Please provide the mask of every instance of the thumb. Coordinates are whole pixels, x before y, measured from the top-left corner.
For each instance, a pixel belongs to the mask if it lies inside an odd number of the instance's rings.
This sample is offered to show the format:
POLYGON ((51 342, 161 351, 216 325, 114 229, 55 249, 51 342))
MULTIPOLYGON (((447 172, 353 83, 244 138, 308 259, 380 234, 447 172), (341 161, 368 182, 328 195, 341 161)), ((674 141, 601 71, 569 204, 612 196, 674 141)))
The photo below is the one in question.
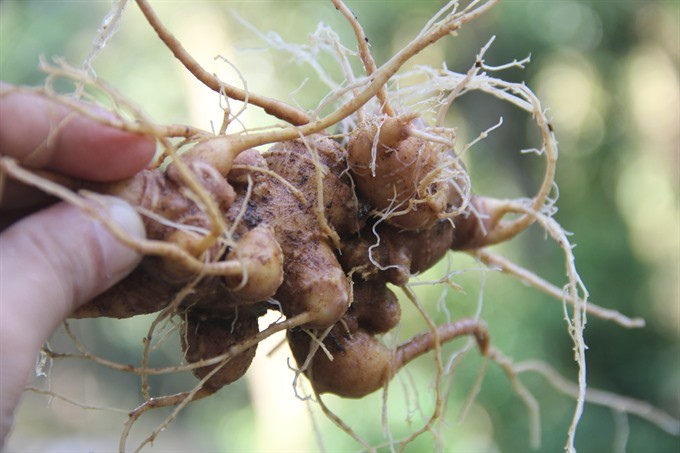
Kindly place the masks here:
MULTIPOLYGON (((116 240, 101 223, 89 217, 76 207, 65 203, 59 203, 26 218, 5 231, 0 237, 0 275, 3 282, 0 294, 4 310, 15 309, 25 318, 29 315, 41 317, 45 322, 45 331, 49 333, 78 306, 91 299, 120 280, 130 272, 139 261, 139 255, 116 240)), ((141 219, 131 206, 124 201, 113 197, 102 197, 107 216, 133 237, 144 237, 144 229, 141 219)))
MULTIPOLYGON (((140 255, 118 242, 101 223, 90 218, 76 207, 65 203, 59 203, 32 215, 15 224, 0 235, 0 335, 0 356, 3 362, 0 368, 0 416, 2 420, 0 439, 6 434, 11 414, 23 389, 40 347, 53 331, 75 308, 91 299, 123 278, 139 263, 140 255)), ((112 197, 103 197, 108 217, 130 235, 137 238, 144 238, 144 226, 138 214, 125 201, 112 197)))

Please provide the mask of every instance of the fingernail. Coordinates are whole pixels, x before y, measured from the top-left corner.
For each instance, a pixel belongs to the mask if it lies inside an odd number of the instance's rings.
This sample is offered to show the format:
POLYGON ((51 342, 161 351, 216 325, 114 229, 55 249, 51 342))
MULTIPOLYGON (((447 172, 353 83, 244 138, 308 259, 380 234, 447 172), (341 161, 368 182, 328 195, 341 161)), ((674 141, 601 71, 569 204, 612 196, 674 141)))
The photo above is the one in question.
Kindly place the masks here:
MULTIPOLYGON (((103 235, 106 235, 106 239, 100 235, 100 241, 106 241, 109 245, 108 255, 111 259, 105 264, 106 274, 107 286, 127 275, 141 260, 141 255, 122 242, 104 225, 100 223, 99 229, 103 235)), ((112 196, 100 196, 96 199, 103 203, 108 214, 108 218, 124 231, 125 234, 134 239, 145 239, 145 228, 141 218, 131 205, 119 198, 112 196)))
POLYGON ((104 195, 106 196, 101 196, 101 200, 106 206, 106 208, 112 220, 122 228, 129 234, 136 238, 141 239, 145 239, 145 228, 141 218, 131 205, 122 199, 112 196, 104 195))

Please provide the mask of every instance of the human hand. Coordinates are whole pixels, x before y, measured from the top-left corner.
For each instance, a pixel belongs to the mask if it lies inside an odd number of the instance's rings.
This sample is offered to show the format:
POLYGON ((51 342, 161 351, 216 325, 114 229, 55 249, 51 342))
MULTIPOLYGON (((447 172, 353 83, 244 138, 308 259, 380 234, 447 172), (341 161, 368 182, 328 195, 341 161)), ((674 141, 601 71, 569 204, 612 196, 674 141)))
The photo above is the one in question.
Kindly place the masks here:
MULTIPOLYGON (((55 329, 76 308, 119 281, 135 267, 141 257, 114 239, 103 225, 86 215, 77 207, 61 202, 42 209, 49 198, 35 190, 12 181, 5 181, 4 191, 0 187, 0 229, 19 219, 0 234, 0 449, 12 425, 13 415, 41 347, 55 329)), ((47 169, 67 176, 90 181, 113 181, 131 176, 146 166, 154 154, 154 142, 148 138, 107 127, 37 95, 9 91, 10 87, 0 81, 0 155, 12 156, 30 168, 47 169)), ((111 219, 133 237, 144 237, 144 227, 137 213, 125 201, 112 197, 106 197, 106 209, 111 219)))

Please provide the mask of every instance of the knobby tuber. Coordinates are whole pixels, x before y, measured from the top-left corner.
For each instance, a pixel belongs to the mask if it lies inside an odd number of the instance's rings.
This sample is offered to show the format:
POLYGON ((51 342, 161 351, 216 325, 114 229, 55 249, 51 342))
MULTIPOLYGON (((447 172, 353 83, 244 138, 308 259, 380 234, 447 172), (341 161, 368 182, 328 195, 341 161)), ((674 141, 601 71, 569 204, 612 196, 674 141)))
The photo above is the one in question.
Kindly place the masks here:
MULTIPOLYGON (((331 357, 319 352, 315 354, 306 372, 318 393, 333 393, 343 397, 360 398, 378 390, 387 384, 391 377, 411 360, 433 349, 436 341, 445 342, 462 335, 474 335, 483 354, 488 351, 488 339, 485 326, 472 318, 442 325, 437 330, 437 339, 432 331, 422 334, 401 345, 395 350, 391 350, 375 338, 375 334, 388 332, 398 324, 400 316, 400 309, 395 296, 385 283, 375 282, 362 282, 355 285, 353 302, 341 321, 335 324, 323 341, 331 357)), ((298 363, 304 363, 317 339, 310 337, 309 333, 299 328, 289 331, 288 338, 294 356, 298 363)))
POLYGON ((431 227, 438 220, 447 216, 456 200, 460 202, 463 198, 455 191, 455 178, 453 173, 449 171, 451 164, 447 160, 455 161, 454 156, 437 150, 433 144, 410 134, 414 117, 409 115, 404 117, 388 117, 360 126, 350 137, 348 145, 348 160, 359 193, 378 211, 389 211, 387 221, 405 230, 422 230, 431 227))
MULTIPOLYGON (((186 360, 191 363, 217 356, 228 351, 230 347, 251 337, 258 332, 258 317, 262 314, 251 308, 239 309, 233 308, 231 317, 205 316, 192 310, 188 310, 186 322, 182 324, 181 340, 186 360)), ((205 390, 212 392, 239 379, 248 369, 256 353, 257 345, 235 355, 227 364, 217 365, 211 367, 195 368, 194 373, 197 377, 202 378, 215 368, 220 367, 205 383, 205 390)))
MULTIPOLYGON (((355 165, 337 142, 320 134, 277 144, 263 154, 248 149, 218 170, 196 151, 182 157, 216 201, 226 225, 233 226, 234 245, 220 251, 217 244, 203 253, 209 257, 239 263, 241 271, 238 275, 205 277, 181 303, 192 325, 204 327, 205 332, 215 332, 231 318, 236 338, 252 324, 252 316, 228 315, 235 308, 265 303, 272 297, 279 302, 282 313, 290 318, 305 313, 310 319, 301 327, 318 330, 333 327, 326 341, 335 345, 328 350, 343 355, 329 367, 316 358, 310 378, 318 392, 333 392, 345 396, 362 396, 380 387, 414 355, 401 352, 419 348, 422 354, 433 348, 432 342, 407 343, 392 352, 375 339, 374 334, 387 332, 398 323, 399 311, 394 295, 384 284, 406 285, 411 275, 431 268, 454 244, 455 232, 480 229, 478 216, 460 215, 451 220, 436 218, 449 204, 410 211, 411 227, 405 232, 402 225, 385 224, 376 231, 382 241, 375 251, 370 250, 374 243, 372 229, 379 218, 369 212, 381 212, 386 206, 367 200, 358 183, 356 192, 350 182, 363 180, 367 191, 371 185, 370 176, 359 176, 355 168, 359 153, 355 143, 355 165), (353 385, 336 369, 344 361, 361 361, 365 363, 347 367, 363 385, 351 391, 353 385), (201 311, 202 323, 191 313, 201 311), (321 376, 336 376, 334 382, 321 376), (357 273, 354 283, 348 275, 357 273), (389 268, 380 273, 378 267, 389 268)), ((147 230, 150 239, 170 241, 193 253, 202 236, 197 231, 208 231, 210 220, 196 202, 183 193, 184 186, 171 165, 164 173, 159 169, 144 171, 129 181, 102 188, 163 217, 170 224, 193 227, 197 230, 176 229, 148 217, 147 230)), ((75 316, 131 316, 164 308, 192 274, 173 259, 150 257, 128 278, 76 312, 75 316), (118 302, 124 287, 133 296, 141 283, 154 290, 157 306, 143 300, 139 308, 118 302)), ((387 162, 377 160, 375 169, 406 187, 417 187, 434 169, 443 167, 450 156, 436 153, 422 139, 412 140, 399 118, 398 140, 394 144, 411 155, 387 162), (419 148, 427 149, 428 165, 414 165, 420 154, 419 148)), ((215 338, 216 348, 209 348, 203 335, 185 335, 187 359, 193 362, 225 352, 228 345, 238 342, 215 338), (191 341, 202 342, 193 349, 191 341)), ((254 348, 235 357, 239 365, 228 365, 208 382, 212 391, 231 381, 221 377, 233 366, 244 373, 254 348)), ((301 365, 306 360, 300 345, 299 332, 290 335, 295 357, 301 365)), ((400 190, 404 202, 418 198, 418 190, 400 190)), ((437 193, 454 192, 445 180, 436 188, 437 193)), ((389 187, 386 176, 376 187, 389 187)), ((371 155, 371 143, 361 152, 371 155)), ((457 240, 458 247, 465 248, 464 240, 457 240)), ((193 149, 206 149, 202 142, 193 149)), ((441 336, 444 341, 456 335, 441 336)))
MULTIPOLYGON (((130 415, 130 424, 147 409, 167 405, 182 407, 190 400, 209 395, 240 378, 253 361, 259 340, 284 329, 299 372, 307 376, 316 394, 330 393, 357 399, 385 387, 393 376, 413 359, 434 349, 442 379, 440 345, 461 336, 473 336, 482 355, 500 357, 490 346, 486 325, 481 320, 468 318, 437 325, 419 308, 430 329, 393 349, 379 339, 399 325, 402 310, 390 284, 406 290, 412 277, 433 267, 450 251, 481 252, 486 246, 506 241, 538 221, 566 252, 569 281, 564 297, 576 307, 570 326, 582 372, 585 299, 564 232, 550 220, 556 148, 553 132, 536 97, 524 85, 510 84, 486 75, 482 50, 467 75, 439 72, 441 92, 433 96, 438 113, 435 126, 423 115, 392 107, 388 82, 409 58, 488 10, 497 0, 474 3, 460 10, 456 1, 446 7, 406 46, 380 68, 373 61, 360 25, 340 0, 332 2, 352 24, 367 77, 359 80, 347 72, 351 87, 339 86, 329 98, 337 100, 337 109, 325 117, 314 116, 277 101, 232 87, 203 69, 160 22, 146 0, 136 0, 148 21, 180 62, 204 84, 227 98, 245 100, 292 125, 262 132, 226 133, 235 120, 228 108, 219 135, 187 127, 153 125, 134 109, 135 121, 95 117, 105 124, 156 137, 163 152, 157 163, 126 181, 87 185, 85 196, 96 199, 96 193, 116 195, 128 201, 143 215, 148 240, 137 243, 119 235, 119 239, 147 255, 132 274, 72 314, 74 318, 106 317, 123 318, 159 311, 158 321, 174 315, 181 325, 181 345, 188 366, 202 382, 194 391, 165 398, 145 398, 145 403, 130 415), (450 104, 464 89, 478 89, 514 103, 534 116, 543 139, 540 151, 546 158, 546 171, 539 192, 529 200, 499 200, 471 193, 471 183, 460 158, 454 130, 440 124, 450 104), (285 319, 261 331, 257 320, 269 310, 278 310, 285 319), (346 134, 330 136, 337 123, 346 134), (273 143, 265 152, 256 147, 273 143)), ((77 204, 81 198, 2 158, 2 172, 77 204)), ((101 90, 124 105, 103 83, 66 67, 45 67, 52 77, 67 77, 101 90)), ((42 93, 77 110, 72 100, 47 90, 42 93)), ((347 70, 346 55, 337 44, 335 56, 347 70)), ((586 397, 583 383, 577 396, 581 405, 586 397)), ((443 403, 437 392, 436 418, 443 403)), ((139 370, 144 378, 152 369, 139 370)))

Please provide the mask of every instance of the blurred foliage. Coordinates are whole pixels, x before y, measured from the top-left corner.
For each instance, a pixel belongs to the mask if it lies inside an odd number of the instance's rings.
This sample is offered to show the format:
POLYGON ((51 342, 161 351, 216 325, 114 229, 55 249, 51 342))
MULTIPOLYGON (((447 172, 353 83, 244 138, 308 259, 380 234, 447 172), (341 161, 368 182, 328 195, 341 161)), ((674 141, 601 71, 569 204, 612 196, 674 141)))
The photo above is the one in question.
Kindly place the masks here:
MULTIPOLYGON (((495 34, 496 40, 486 55, 487 64, 501 64, 532 55, 526 70, 510 69, 499 74, 508 81, 526 81, 550 109, 560 146, 557 181, 560 188, 558 220, 573 235, 577 265, 595 303, 648 320, 645 329, 628 330, 590 316, 586 332, 589 385, 646 401, 680 417, 680 339, 679 88, 680 5, 673 1, 602 2, 566 0, 558 2, 545 1, 506 1, 459 33, 417 56, 413 64, 445 65, 464 73, 481 47, 495 34)), ((274 31, 290 43, 304 43, 320 21, 332 26, 348 48, 354 48, 352 31, 327 1, 191 2, 154 2, 160 16, 203 64, 236 80, 234 71, 211 59, 218 53, 236 64, 253 91, 313 108, 325 91, 308 64, 294 61, 290 54, 270 49, 232 13, 262 32, 274 31)), ((573 381, 576 371, 561 304, 507 276, 473 270, 455 277, 466 293, 452 292, 445 303, 453 319, 474 313, 481 287, 484 299, 482 318, 487 319, 494 344, 515 360, 543 359, 573 381)), ((159 122, 189 122, 209 128, 208 117, 217 122, 215 97, 187 76, 143 21, 134 4, 129 4, 120 30, 94 64, 98 76, 111 83, 159 122)), ((312 434, 288 441, 296 423, 308 426, 285 408, 264 413, 252 389, 277 388, 273 380, 254 388, 256 378, 242 379, 212 398, 192 404, 155 444, 156 449, 238 450, 319 448, 312 434)), ((38 56, 62 56, 74 65, 85 59, 109 4, 101 2, 7 0, 0 3, 0 79, 19 84, 40 84, 43 77, 37 69, 38 56)), ((504 125, 470 152, 467 163, 476 192, 499 197, 531 194, 539 181, 543 162, 518 152, 537 144, 530 118, 512 107, 474 93, 457 100, 450 114, 464 144, 504 117, 504 125)), ((472 353, 453 375, 446 426, 440 431, 443 450, 528 451, 528 413, 497 366, 490 364, 479 395, 463 423, 456 420, 483 362, 472 353)), ((86 411, 55 401, 48 411, 45 396, 26 395, 9 449, 111 449, 115 444, 124 414, 86 411)), ((363 25, 378 64, 385 61, 418 31, 442 3, 437 1, 348 1, 363 25)), ((626 420, 608 410, 588 404, 577 435, 577 448, 584 452, 614 450, 617 432, 629 431, 627 451, 678 452, 680 440, 633 416, 626 420)), ((56 363, 50 378, 54 389, 80 400, 129 409, 139 403, 137 379, 87 363, 56 363)), ((94 320, 75 324, 88 345, 105 357, 125 363, 138 363, 148 319, 128 321, 94 320)), ((391 385, 389 418, 396 438, 410 428, 403 411, 421 405, 425 414, 431 405, 432 360, 421 358, 391 385), (404 395, 410 380, 421 386, 421 393, 404 395)), ((522 379, 539 401, 542 421, 541 451, 560 451, 575 404, 533 374, 522 379)), ((498 250, 559 286, 565 281, 562 253, 534 228, 498 250)), ((383 443, 380 394, 347 403, 329 397, 329 404, 370 442, 383 443)), ((354 441, 317 415, 323 445, 333 450, 357 450, 354 441)), ((193 377, 182 375, 153 380, 154 392, 173 392, 193 385, 193 377)), ((410 314, 399 332, 404 338, 425 328, 416 314, 410 314)), ((445 321, 445 313, 434 309, 440 289, 421 292, 438 321, 445 321)), ((173 343, 158 357, 170 364, 179 359, 178 346, 173 343)), ((451 267, 478 269, 478 265, 465 257, 451 256, 451 267)), ((434 440, 426 434, 407 449, 413 451, 429 450, 434 440)), ((281 391, 293 394, 284 359, 277 357, 275 366, 287 372, 281 391)), ((161 420, 148 418, 137 429, 139 440, 161 420)), ((243 118, 250 126, 267 120, 253 108, 243 118)), ((56 345, 68 344, 60 333, 52 342, 56 345)), ((461 343, 445 346, 451 352, 461 343)))

